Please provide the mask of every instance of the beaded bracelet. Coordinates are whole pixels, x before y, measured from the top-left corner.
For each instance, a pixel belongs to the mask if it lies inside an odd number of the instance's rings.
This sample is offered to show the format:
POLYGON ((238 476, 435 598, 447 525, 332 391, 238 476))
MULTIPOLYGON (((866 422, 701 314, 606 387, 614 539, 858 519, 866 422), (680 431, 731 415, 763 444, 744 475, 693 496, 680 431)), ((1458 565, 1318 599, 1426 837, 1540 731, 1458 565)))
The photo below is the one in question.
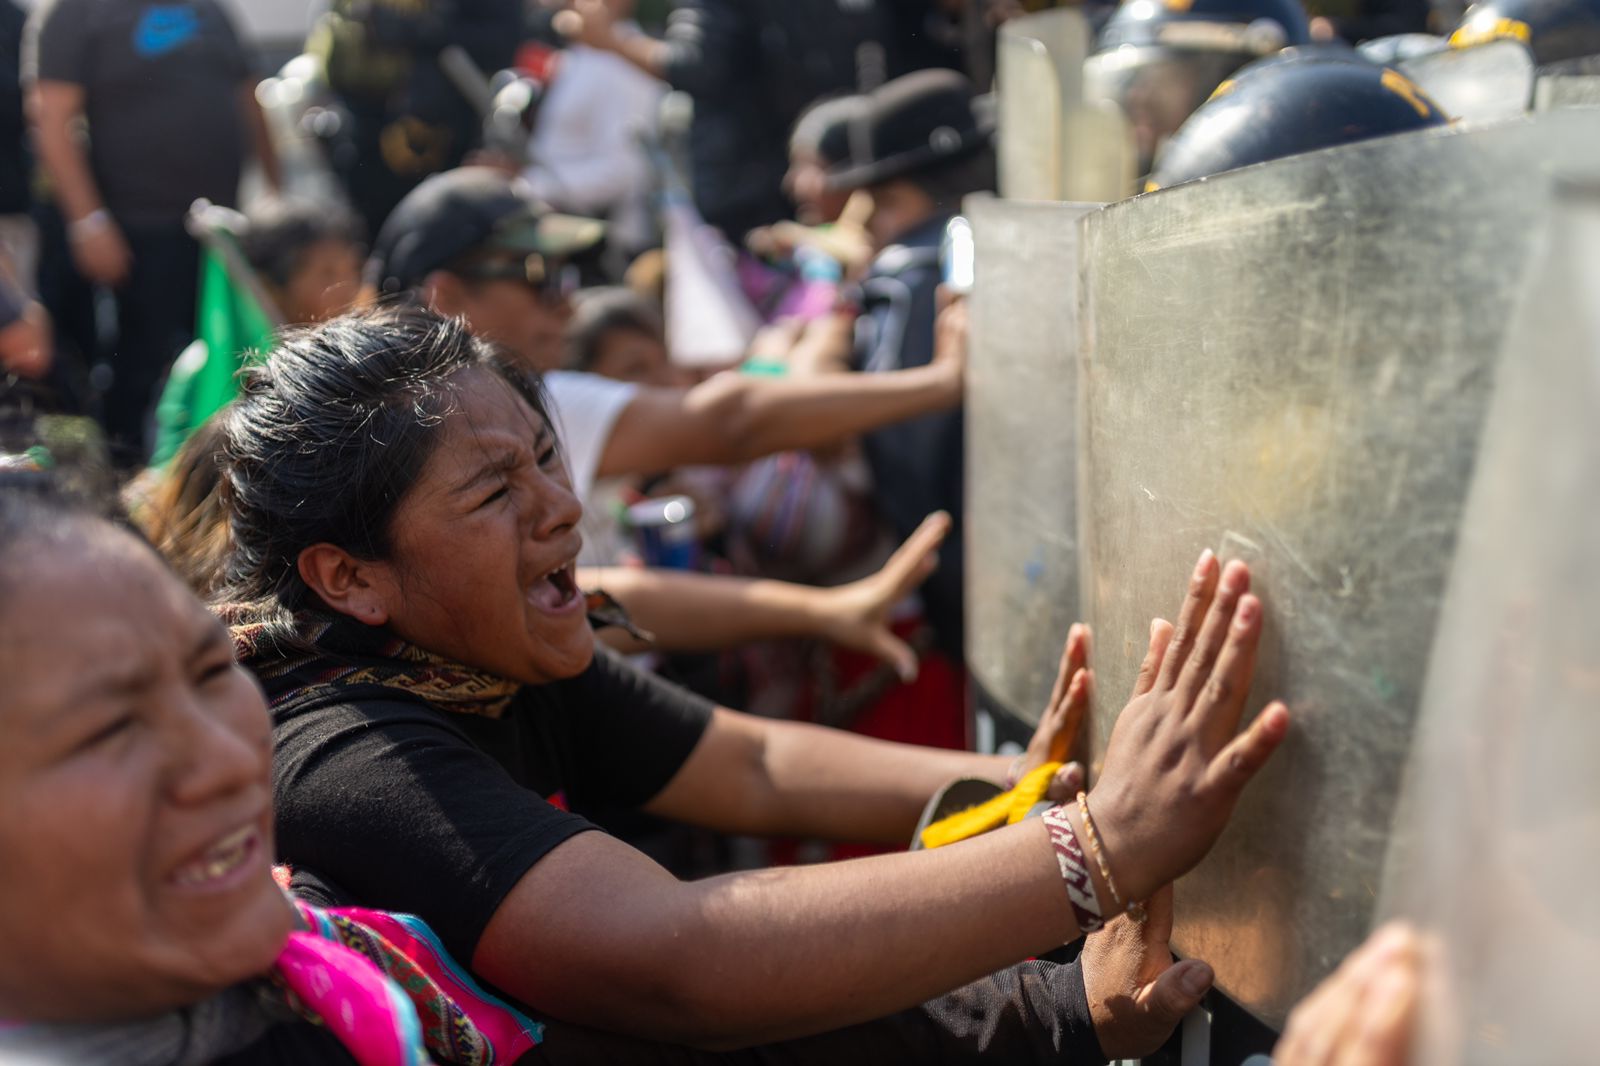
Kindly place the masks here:
POLYGON ((1102 877, 1106 884, 1115 907, 1120 911, 1124 910, 1134 921, 1142 923, 1148 918, 1143 903, 1137 902, 1124 903, 1113 876, 1088 806, 1087 793, 1080 791, 1077 796, 1077 802, 1083 826, 1089 845, 1102 877))
POLYGON ((1040 816, 1048 830, 1075 919, 1081 932, 1088 934, 1103 928, 1105 923, 1081 845, 1062 807, 1058 805, 1047 810, 1040 816))

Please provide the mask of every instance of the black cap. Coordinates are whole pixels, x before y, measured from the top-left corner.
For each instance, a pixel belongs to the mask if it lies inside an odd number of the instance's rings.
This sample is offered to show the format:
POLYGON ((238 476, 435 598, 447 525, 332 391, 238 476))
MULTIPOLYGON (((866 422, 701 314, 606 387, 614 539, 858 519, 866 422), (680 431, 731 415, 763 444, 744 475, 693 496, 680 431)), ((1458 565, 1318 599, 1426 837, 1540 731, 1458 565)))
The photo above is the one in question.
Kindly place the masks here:
POLYGON ((991 113, 979 105, 968 79, 954 70, 930 69, 909 74, 885 84, 867 96, 865 106, 849 120, 847 157, 828 171, 827 185, 835 190, 855 189, 920 172, 977 152, 990 144, 994 130, 991 113))
POLYGON ((380 228, 367 269, 367 280, 382 294, 408 291, 419 285, 428 274, 472 252, 499 250, 561 258, 597 245, 606 233, 603 221, 553 213, 537 200, 521 181, 486 167, 463 167, 428 177, 400 201, 380 228))

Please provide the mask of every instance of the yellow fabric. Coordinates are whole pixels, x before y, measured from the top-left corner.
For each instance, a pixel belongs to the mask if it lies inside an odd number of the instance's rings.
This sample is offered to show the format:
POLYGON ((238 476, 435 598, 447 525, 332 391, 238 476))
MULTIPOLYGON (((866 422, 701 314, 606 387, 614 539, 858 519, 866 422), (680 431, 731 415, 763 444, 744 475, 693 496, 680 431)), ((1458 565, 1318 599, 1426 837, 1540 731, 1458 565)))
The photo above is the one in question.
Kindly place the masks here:
POLYGON ((1025 775, 1014 788, 976 806, 946 817, 927 826, 920 835, 924 848, 936 848, 981 834, 1004 825, 1020 822, 1031 808, 1044 798, 1052 778, 1063 764, 1049 761, 1025 775))

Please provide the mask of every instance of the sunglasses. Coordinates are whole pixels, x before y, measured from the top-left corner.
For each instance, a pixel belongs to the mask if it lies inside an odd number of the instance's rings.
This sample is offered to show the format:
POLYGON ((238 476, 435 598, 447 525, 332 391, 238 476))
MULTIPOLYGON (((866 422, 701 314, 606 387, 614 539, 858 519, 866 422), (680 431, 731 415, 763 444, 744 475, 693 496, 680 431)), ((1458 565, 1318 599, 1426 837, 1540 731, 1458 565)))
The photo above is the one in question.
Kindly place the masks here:
POLYGON ((569 263, 551 263, 540 253, 534 252, 520 259, 511 258, 486 260, 463 267, 453 272, 464 278, 481 281, 500 280, 518 281, 528 286, 546 303, 556 304, 571 298, 580 289, 580 271, 576 265, 569 263))

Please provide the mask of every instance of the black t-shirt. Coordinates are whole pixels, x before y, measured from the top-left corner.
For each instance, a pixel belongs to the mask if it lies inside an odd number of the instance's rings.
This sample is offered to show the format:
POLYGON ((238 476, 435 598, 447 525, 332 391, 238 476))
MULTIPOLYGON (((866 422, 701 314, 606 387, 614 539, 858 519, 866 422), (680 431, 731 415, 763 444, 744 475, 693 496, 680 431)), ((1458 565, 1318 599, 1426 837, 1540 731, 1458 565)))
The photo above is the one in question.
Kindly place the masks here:
POLYGON ((235 202, 245 144, 240 92, 250 72, 245 52, 225 12, 212 0, 44 0, 31 18, 23 56, 23 79, 68 82, 84 88, 92 173, 107 207, 123 226, 168 226, 180 223, 193 200, 201 196, 227 206, 235 202))
POLYGON ((664 787, 692 752, 709 722, 712 704, 631 666, 602 648, 587 671, 568 681, 526 688, 498 718, 447 711, 390 688, 285 701, 274 707, 275 789, 279 857, 291 867, 311 870, 349 895, 313 901, 362 905, 414 914, 429 923, 455 958, 469 964, 485 925, 523 874, 558 844, 595 826, 578 811, 642 806, 664 787))

